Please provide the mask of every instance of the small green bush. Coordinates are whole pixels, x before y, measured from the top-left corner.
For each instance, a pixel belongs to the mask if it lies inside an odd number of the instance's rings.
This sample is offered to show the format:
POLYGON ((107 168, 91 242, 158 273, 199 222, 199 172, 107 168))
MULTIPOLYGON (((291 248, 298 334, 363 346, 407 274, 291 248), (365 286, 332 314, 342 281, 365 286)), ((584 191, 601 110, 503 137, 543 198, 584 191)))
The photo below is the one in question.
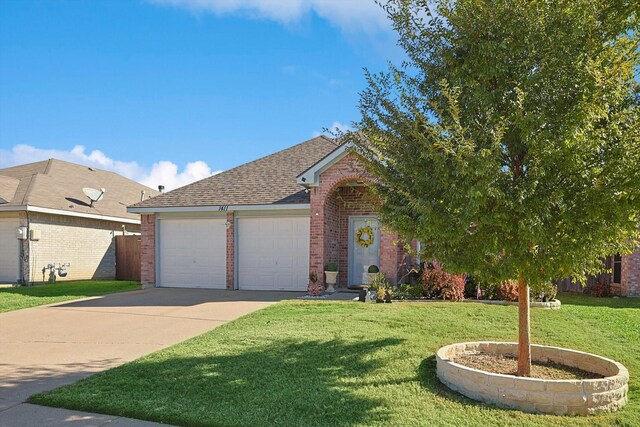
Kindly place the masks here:
POLYGON ((380 270, 379 270, 378 266, 374 265, 370 265, 367 271, 372 274, 375 273, 379 273, 380 270))
POLYGON ((328 263, 325 267, 325 271, 334 272, 338 271, 338 267, 336 263, 330 262, 332 263, 328 263))
POLYGON ((383 273, 377 273, 374 277, 370 285, 368 290, 376 292, 376 302, 382 302, 386 299, 391 299, 393 296, 393 290, 389 281, 383 273))
POLYGON ((532 286, 530 294, 533 301, 538 301, 547 302, 552 300, 556 297, 558 290, 556 285, 550 282, 548 282, 538 286, 532 286))
POLYGON ((396 287, 394 291, 394 295, 396 299, 406 300, 407 299, 417 299, 422 297, 422 288, 421 284, 417 283, 408 283, 406 284, 402 284, 396 287))

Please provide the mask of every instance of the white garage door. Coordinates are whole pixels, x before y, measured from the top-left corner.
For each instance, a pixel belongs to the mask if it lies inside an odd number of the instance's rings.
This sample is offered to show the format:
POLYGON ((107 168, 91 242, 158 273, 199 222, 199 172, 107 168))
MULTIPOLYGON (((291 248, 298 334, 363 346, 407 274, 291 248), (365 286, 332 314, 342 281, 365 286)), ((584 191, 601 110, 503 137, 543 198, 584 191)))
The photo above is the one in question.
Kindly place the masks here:
POLYGON ((15 282, 18 278, 19 262, 19 242, 16 238, 16 228, 18 227, 18 223, 17 219, 0 219, 0 283, 4 282, 9 283, 15 282))
POLYGON ((309 268, 309 244, 310 222, 309 217, 288 217, 274 218, 238 218, 238 245, 237 250, 238 258, 238 285, 240 289, 251 290, 272 290, 307 291, 309 268))
POLYGON ((225 219, 160 219, 159 224, 159 286, 166 287, 177 287, 210 288, 222 289, 226 288, 226 234, 225 219))

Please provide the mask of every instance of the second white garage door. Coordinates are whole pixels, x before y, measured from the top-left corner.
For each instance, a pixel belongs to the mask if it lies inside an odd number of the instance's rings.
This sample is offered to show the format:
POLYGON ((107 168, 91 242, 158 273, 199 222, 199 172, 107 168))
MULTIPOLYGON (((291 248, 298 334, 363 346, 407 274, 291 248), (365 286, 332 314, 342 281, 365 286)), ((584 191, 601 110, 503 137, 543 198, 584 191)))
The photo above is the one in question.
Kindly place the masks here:
POLYGON ((16 230, 19 224, 17 219, 8 219, 0 218, 0 283, 14 283, 17 279, 19 267, 18 268, 19 258, 19 242, 16 237, 16 230))
POLYGON ((310 223, 309 216, 304 217, 258 218, 241 218, 237 219, 238 239, 237 253, 238 265, 238 288, 246 290, 272 290, 307 291, 309 268, 309 241, 310 223))
POLYGON ((179 287, 224 289, 226 285, 226 228, 224 219, 160 219, 159 224, 159 282, 161 287, 179 287))

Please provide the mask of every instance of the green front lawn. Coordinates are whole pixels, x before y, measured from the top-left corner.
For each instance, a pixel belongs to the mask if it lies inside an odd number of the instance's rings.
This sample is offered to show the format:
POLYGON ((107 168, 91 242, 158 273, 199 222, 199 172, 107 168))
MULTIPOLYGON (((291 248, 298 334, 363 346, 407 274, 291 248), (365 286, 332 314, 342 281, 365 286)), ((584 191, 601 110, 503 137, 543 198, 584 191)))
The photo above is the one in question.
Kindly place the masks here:
POLYGON ((55 284, 50 284, 9 288, 0 288, 0 313, 20 309, 87 297, 102 295, 118 292, 140 289, 140 285, 138 282, 126 281, 78 281, 76 282, 59 282, 55 284))
POLYGON ((437 381, 435 371, 435 352, 441 345, 468 340, 514 340, 517 336, 517 307, 453 303, 420 303, 366 304, 346 302, 286 301, 249 315, 185 342, 65 387, 31 398, 35 403, 191 426, 254 426, 271 425, 294 426, 494 426, 640 426, 640 300, 620 299, 599 300, 584 296, 562 294, 562 310, 532 309, 532 331, 535 342, 574 348, 613 358, 626 365, 631 373, 630 402, 621 412, 584 418, 535 415, 499 409, 474 402, 448 390, 437 381))

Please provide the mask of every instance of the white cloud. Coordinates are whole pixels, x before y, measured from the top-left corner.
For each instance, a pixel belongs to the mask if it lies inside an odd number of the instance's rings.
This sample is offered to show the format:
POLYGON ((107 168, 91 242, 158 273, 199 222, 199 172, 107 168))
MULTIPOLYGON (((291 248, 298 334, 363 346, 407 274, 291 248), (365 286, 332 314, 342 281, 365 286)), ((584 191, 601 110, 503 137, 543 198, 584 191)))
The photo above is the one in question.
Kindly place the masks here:
POLYGON ((385 12, 372 0, 146 0, 153 3, 186 8, 192 11, 200 13, 204 12, 219 15, 234 14, 256 19, 266 19, 275 21, 285 24, 293 24, 299 22, 306 14, 313 13, 322 18, 346 32, 364 31, 371 32, 390 29, 385 12))
POLYGON ((314 131, 312 135, 315 137, 322 135, 326 135, 332 137, 337 136, 333 134, 338 134, 345 132, 355 130, 349 125, 345 124, 338 121, 334 121, 331 125, 322 131, 314 131))
POLYGON ((0 150, 0 168, 2 168, 54 158, 112 171, 155 189, 160 185, 164 185, 167 191, 174 189, 217 173, 222 171, 212 172, 211 168, 203 161, 189 162, 181 172, 177 164, 165 160, 156 162, 149 168, 141 165, 134 161, 129 162, 112 159, 100 150, 87 151, 86 147, 78 144, 70 150, 45 149, 23 144, 14 146, 11 150, 0 150))

